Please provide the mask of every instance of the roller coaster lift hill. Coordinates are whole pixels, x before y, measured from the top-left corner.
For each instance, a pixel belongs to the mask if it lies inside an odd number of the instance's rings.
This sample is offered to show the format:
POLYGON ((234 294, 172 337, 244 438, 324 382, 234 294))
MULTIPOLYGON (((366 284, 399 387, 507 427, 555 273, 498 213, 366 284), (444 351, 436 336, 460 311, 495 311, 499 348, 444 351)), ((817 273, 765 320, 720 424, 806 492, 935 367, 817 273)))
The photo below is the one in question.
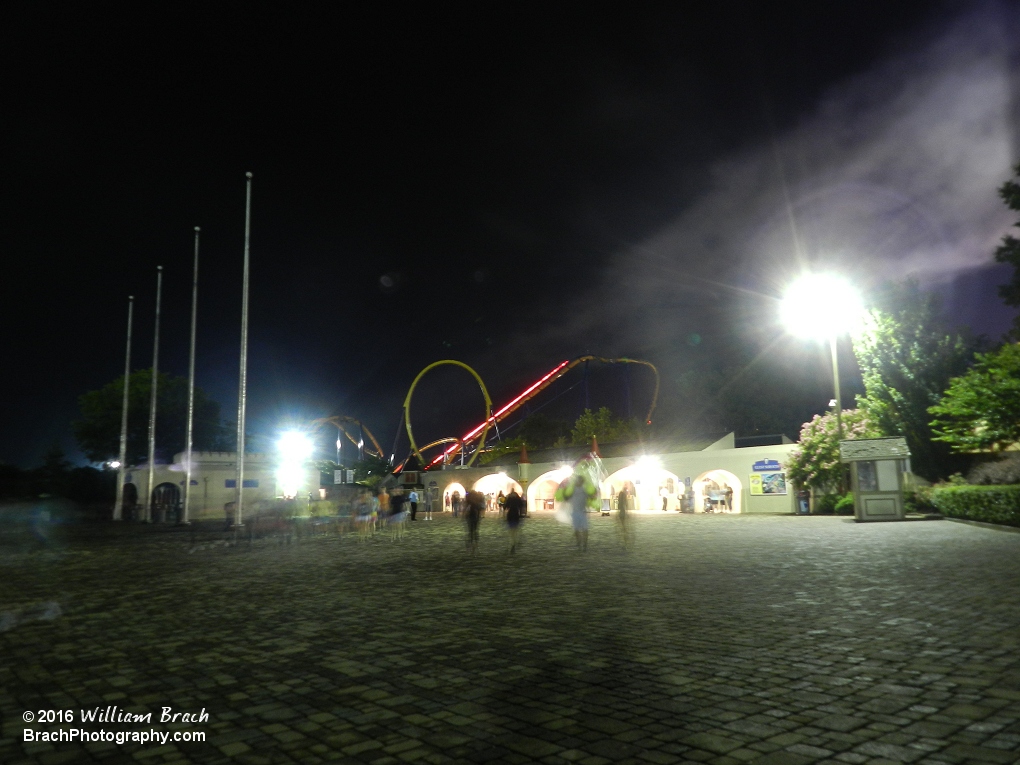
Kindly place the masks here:
MULTIPOLYGON (((611 359, 590 355, 586 355, 561 362, 496 411, 492 411, 492 402, 483 380, 476 371, 463 362, 450 359, 433 362, 420 371, 410 386, 403 404, 403 421, 413 453, 427 470, 442 464, 448 464, 460 452, 462 461, 471 443, 478 440, 466 464, 471 466, 482 450, 490 428, 498 429, 498 423, 514 413, 575 367, 594 361, 606 364, 636 364, 649 368, 654 376, 654 390, 645 419, 646 425, 651 424, 659 393, 660 380, 657 368, 651 362, 623 357, 611 359), (431 370, 444 364, 461 367, 472 375, 478 384, 483 396, 485 407, 484 420, 462 437, 442 438, 420 447, 416 443, 411 425, 410 411, 413 394, 420 380, 431 370), (444 444, 450 444, 441 453, 428 462, 422 452, 444 444)), ((321 427, 328 424, 337 427, 339 432, 366 453, 385 459, 384 453, 376 438, 361 422, 350 416, 335 416, 315 420, 312 427, 321 427), (356 425, 359 438, 355 439, 351 432, 356 425), (366 435, 371 444, 371 448, 363 442, 366 435)))

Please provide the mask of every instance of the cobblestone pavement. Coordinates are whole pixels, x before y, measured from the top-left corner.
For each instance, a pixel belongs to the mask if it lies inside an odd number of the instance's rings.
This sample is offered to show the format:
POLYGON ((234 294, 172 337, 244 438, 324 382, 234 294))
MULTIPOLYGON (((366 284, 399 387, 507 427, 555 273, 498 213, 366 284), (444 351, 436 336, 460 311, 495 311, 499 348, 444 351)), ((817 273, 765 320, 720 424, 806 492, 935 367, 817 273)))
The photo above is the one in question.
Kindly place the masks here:
POLYGON ((840 518, 682 516, 637 518, 635 546, 624 550, 611 519, 594 518, 588 552, 575 550, 570 532, 549 517, 526 521, 523 546, 511 557, 498 520, 484 519, 479 554, 466 553, 461 525, 448 517, 411 523, 403 540, 330 536, 223 546, 214 535, 135 527, 72 533, 42 550, 0 548, 0 763, 120 762, 359 763, 676 763, 795 765, 811 763, 1014 763, 1020 761, 1020 535, 944 521, 862 525, 840 518), (26 730, 203 731, 204 743, 25 743, 26 730), (152 715, 152 724, 79 723, 80 709, 108 708, 152 715), (23 713, 73 709, 76 723, 23 723, 23 713), (161 708, 209 714, 207 722, 159 724, 161 708))

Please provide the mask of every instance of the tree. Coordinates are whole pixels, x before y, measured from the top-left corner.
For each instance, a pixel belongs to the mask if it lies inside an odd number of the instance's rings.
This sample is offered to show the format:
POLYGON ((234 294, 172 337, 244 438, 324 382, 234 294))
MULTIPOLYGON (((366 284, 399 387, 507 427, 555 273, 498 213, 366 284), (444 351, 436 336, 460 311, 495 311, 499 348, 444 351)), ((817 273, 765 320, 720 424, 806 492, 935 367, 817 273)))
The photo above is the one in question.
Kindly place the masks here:
MULTIPOLYGON (((355 470, 354 481, 374 487, 384 478, 395 470, 386 459, 375 455, 366 453, 363 458, 343 465, 344 469, 355 470)), ((334 460, 319 460, 317 466, 321 475, 332 482, 335 470, 341 469, 334 460)))
POLYGON ((610 409, 602 406, 596 413, 586 408, 575 423, 571 431, 571 442, 575 445, 585 445, 590 444, 593 437, 604 443, 635 440, 638 436, 639 428, 635 422, 628 421, 614 417, 610 409))
MULTIPOLYGON (((119 455, 123 386, 123 378, 119 378, 100 389, 83 394, 79 399, 80 419, 71 424, 78 445, 89 459, 98 462, 116 459, 119 455)), ((187 379, 160 373, 158 380, 156 439, 157 458, 167 461, 185 448, 187 417, 187 379)), ((152 370, 137 370, 129 376, 129 394, 127 464, 139 464, 147 459, 152 370)), ((208 397, 196 386, 195 393, 193 446, 196 450, 223 451, 234 449, 235 437, 221 420, 219 404, 208 397)))
POLYGON ((994 352, 978 355, 976 364, 967 373, 952 380, 940 402, 929 410, 935 417, 931 424, 937 440, 946 444, 956 452, 1000 451, 1020 442, 1020 344, 1012 343, 994 352))
POLYGON ((509 438, 503 438, 496 444, 491 446, 479 456, 480 464, 489 464, 506 454, 519 453, 523 447, 534 450, 559 447, 567 444, 570 434, 571 426, 567 421, 550 417, 542 413, 535 413, 522 420, 514 429, 514 435, 509 438))
MULTIPOLYGON (((825 492, 834 491, 841 483, 843 472, 839 448, 839 437, 835 412, 831 412, 817 416, 802 426, 798 447, 792 451, 788 460, 784 466, 789 480, 797 485, 825 492)), ((842 411, 843 438, 847 440, 875 437, 879 435, 866 412, 861 409, 842 411)))
MULTIPOLYGON (((999 295, 1007 305, 1020 308, 1020 239, 1007 234, 995 252, 995 258, 997 262, 1012 265, 1014 270, 1010 283, 999 286, 999 295)), ((1020 212, 1020 167, 1020 163, 1013 169, 1018 180, 1008 180, 998 190, 999 195, 1010 210, 1020 212)), ((1014 320, 1014 327, 1011 333, 1016 340, 1020 335, 1020 314, 1014 320)), ((1014 225, 1020 228, 1020 220, 1014 225)))
POLYGON ((942 478, 959 469, 959 459, 955 458, 947 445, 933 441, 929 408, 937 404, 952 378, 961 374, 968 368, 979 341, 944 330, 938 296, 922 292, 915 281, 899 285, 888 285, 879 297, 876 307, 869 311, 864 331, 854 340, 854 349, 864 382, 865 394, 856 401, 876 431, 884 435, 905 437, 911 452, 913 471, 929 480, 942 478))

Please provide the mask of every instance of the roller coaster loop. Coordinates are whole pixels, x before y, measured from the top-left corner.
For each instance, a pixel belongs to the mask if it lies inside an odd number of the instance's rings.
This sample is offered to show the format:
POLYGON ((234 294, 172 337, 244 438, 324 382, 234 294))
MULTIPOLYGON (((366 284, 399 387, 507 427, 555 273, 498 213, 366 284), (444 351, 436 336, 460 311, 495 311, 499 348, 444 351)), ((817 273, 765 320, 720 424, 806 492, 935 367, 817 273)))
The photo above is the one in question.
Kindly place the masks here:
MULTIPOLYGON (((409 389, 403 405, 403 416, 411 448, 423 465, 427 464, 414 440, 410 417, 410 405, 415 388, 422 377, 435 367, 443 365, 451 365, 458 366, 468 371, 478 383, 484 398, 486 411, 484 425, 481 429, 479 444, 484 444, 485 437, 491 424, 492 402, 488 392, 482 379, 475 370, 463 362, 456 360, 440 360, 428 365, 416 376, 409 389)), ((480 453, 480 449, 476 449, 466 464, 471 465, 480 453)), ((474 438, 462 441, 458 439, 452 439, 459 442, 462 449, 465 442, 474 438)))

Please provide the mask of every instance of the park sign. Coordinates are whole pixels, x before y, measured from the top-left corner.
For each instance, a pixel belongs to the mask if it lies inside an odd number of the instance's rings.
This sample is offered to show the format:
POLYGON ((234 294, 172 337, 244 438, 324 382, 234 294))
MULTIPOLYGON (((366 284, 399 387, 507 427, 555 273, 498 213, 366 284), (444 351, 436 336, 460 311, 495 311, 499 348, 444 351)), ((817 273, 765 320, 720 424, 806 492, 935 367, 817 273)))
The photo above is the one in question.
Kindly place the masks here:
POLYGON ((752 470, 755 472, 778 472, 782 470, 782 468, 778 460, 764 459, 753 463, 752 470))

